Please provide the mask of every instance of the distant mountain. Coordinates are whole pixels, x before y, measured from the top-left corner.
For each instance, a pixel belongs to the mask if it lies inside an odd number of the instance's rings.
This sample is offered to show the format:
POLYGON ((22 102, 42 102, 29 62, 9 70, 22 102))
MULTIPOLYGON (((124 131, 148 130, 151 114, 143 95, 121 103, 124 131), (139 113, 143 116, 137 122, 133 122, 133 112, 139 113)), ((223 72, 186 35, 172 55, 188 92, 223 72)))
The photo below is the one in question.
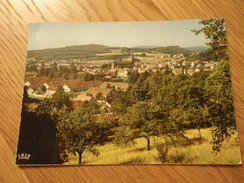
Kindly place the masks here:
POLYGON ((28 58, 34 58, 37 60, 46 60, 44 61, 60 60, 79 59, 87 61, 92 60, 96 60, 97 58, 97 54, 107 53, 111 53, 115 50, 117 49, 124 53, 125 54, 121 56, 115 55, 117 54, 106 55, 106 54, 102 57, 99 57, 99 59, 112 59, 116 60, 120 58, 117 57, 122 57, 128 55, 126 54, 130 54, 131 51, 138 52, 152 52, 163 53, 172 54, 185 53, 189 53, 192 51, 191 50, 177 46, 156 47, 152 46, 140 46, 132 48, 124 47, 112 47, 103 45, 91 44, 87 44, 89 45, 67 46, 69 47, 54 48, 38 50, 32 50, 28 51, 28 58))
POLYGON ((164 53, 171 54, 186 53, 190 53, 191 51, 181 47, 177 46, 167 46, 165 47, 146 48, 133 48, 133 51, 151 52, 155 52, 164 53))
POLYGON ((87 45, 71 46, 59 48, 55 48, 38 50, 34 50, 28 51, 28 58, 35 58, 38 60, 46 60, 46 61, 58 59, 86 59, 88 60, 96 57, 96 54, 101 53, 106 53, 111 52, 111 50, 118 48, 116 47, 112 47, 101 45, 93 44, 89 44, 87 45))
POLYGON ((188 50, 192 52, 200 52, 205 51, 209 49, 209 47, 205 46, 196 46, 192 47, 185 47, 184 49, 188 50))
POLYGON ((132 49, 135 48, 139 48, 143 49, 148 48, 156 48, 161 46, 134 46, 136 47, 131 47, 132 49))

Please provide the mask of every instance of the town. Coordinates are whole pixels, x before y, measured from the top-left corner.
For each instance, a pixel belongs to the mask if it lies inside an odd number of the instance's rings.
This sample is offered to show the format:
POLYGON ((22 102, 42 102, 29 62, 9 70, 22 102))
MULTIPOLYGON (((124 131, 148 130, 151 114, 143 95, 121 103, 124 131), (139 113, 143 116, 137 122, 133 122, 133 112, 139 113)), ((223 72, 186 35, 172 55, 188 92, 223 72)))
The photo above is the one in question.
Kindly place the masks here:
POLYGON ((112 90, 121 90, 126 91, 129 86, 128 79, 130 75, 137 73, 139 74, 147 72, 159 73, 163 72, 167 69, 172 71, 175 75, 184 74, 191 75, 203 71, 212 71, 218 63, 215 61, 202 61, 198 60, 192 61, 188 61, 183 54, 170 54, 142 52, 134 52, 126 53, 116 50, 116 52, 99 54, 96 54, 97 58, 96 60, 91 60, 87 61, 80 59, 58 60, 53 60, 46 62, 42 60, 37 61, 33 58, 29 58, 28 61, 27 70, 24 84, 27 88, 28 94, 30 98, 42 99, 47 98, 52 98, 52 95, 57 91, 58 87, 62 87, 63 91, 69 94, 73 94, 71 99, 76 107, 83 102, 88 101, 93 98, 97 98, 99 95, 105 98, 110 95, 112 90), (67 78, 64 73, 64 77, 50 77, 50 75, 62 71, 73 74, 74 78, 67 78), (114 58, 114 55, 116 59, 106 59, 109 57, 114 58))

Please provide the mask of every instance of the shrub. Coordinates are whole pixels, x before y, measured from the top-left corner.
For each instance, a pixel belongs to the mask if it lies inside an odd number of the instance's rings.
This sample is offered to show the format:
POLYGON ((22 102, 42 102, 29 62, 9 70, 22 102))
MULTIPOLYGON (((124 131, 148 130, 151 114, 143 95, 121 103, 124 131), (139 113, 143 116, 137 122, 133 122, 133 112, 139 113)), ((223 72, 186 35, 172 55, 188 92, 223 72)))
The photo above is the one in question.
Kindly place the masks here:
POLYGON ((168 162, 168 158, 167 156, 169 147, 168 146, 166 143, 158 143, 160 144, 156 144, 156 146, 158 153, 159 158, 162 163, 164 163, 168 162))
POLYGON ((143 164, 144 160, 142 158, 138 157, 134 157, 125 162, 121 163, 122 164, 126 165, 127 164, 143 164))
POLYGON ((187 163, 185 154, 182 152, 178 150, 176 150, 174 154, 169 155, 168 159, 169 157, 169 162, 172 163, 187 163))

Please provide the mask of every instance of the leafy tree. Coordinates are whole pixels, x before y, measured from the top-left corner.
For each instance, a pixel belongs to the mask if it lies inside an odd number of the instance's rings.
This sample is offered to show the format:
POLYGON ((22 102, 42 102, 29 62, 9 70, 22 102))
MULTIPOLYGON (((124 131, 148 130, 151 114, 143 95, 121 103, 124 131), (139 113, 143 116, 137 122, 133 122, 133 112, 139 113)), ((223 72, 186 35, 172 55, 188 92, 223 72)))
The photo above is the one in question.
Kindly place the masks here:
POLYGON ((140 75, 138 72, 134 72, 136 73, 132 73, 129 77, 128 82, 130 84, 134 84, 138 79, 140 75))
POLYGON ((22 108, 21 119, 19 139, 18 146, 18 150, 17 154, 26 153, 30 153, 30 159, 26 160, 21 160, 16 157, 16 163, 19 164, 56 164, 63 163, 63 160, 60 158, 61 150, 56 134, 57 130, 56 129, 55 124, 49 115, 43 114, 38 114, 35 112, 30 112, 25 109, 27 108, 22 108))
POLYGON ((87 73, 86 72, 83 76, 83 80, 86 81, 93 81, 94 79, 94 75, 87 73))
POLYGON ((170 115, 167 119, 167 124, 164 130, 165 132, 165 136, 163 133, 166 143, 167 141, 167 145, 171 144, 175 146, 177 146, 182 145, 182 141, 185 140, 189 141, 190 140, 186 137, 185 136, 185 132, 189 125, 189 116, 187 115, 191 114, 182 107, 176 107, 178 108, 173 109, 170 111, 170 115))
POLYGON ((144 73, 139 75, 139 77, 135 83, 129 87, 128 92, 128 94, 131 100, 135 102, 138 101, 145 101, 149 99, 148 96, 149 98, 148 91, 149 93, 148 83, 144 81, 149 77, 150 73, 146 72, 144 73))
POLYGON ((127 135, 120 136, 118 134, 122 133, 121 132, 121 131, 117 132, 117 135, 118 139, 120 140, 124 137, 131 140, 136 138, 143 137, 147 140, 147 150, 151 150, 151 142, 150 140, 151 136, 158 135, 162 129, 163 120, 163 116, 160 112, 159 108, 151 103, 141 101, 128 108, 127 112, 121 117, 120 126, 120 130, 124 131, 127 130, 127 135), (129 137, 128 134, 129 134, 131 135, 129 137), (127 128, 125 127, 129 127, 129 129, 127 128))
POLYGON ((215 127, 212 133, 213 135, 212 144, 213 142, 213 147, 212 147, 214 151, 220 151, 221 146, 224 140, 229 138, 233 134, 236 132, 236 125, 234 113, 234 109, 232 93, 231 81, 228 61, 223 60, 219 62, 217 68, 207 79, 208 82, 206 88, 209 94, 210 100, 209 98, 208 110, 210 117, 210 119, 215 127))
POLYGON ((60 106, 66 105, 67 107, 71 107, 72 103, 70 99, 70 98, 69 94, 65 93, 63 88, 62 86, 58 86, 57 89, 57 90, 52 96, 53 101, 58 105, 56 106, 62 107, 60 106))
POLYGON ((27 73, 28 72, 30 72, 35 71, 33 72, 37 71, 36 65, 28 65, 26 68, 27 73))
POLYGON ((219 60, 224 59, 228 59, 227 42, 226 35, 226 31, 224 19, 205 19, 207 20, 202 20, 198 23, 203 25, 203 28, 199 30, 193 30, 193 32, 197 35, 201 33, 204 33, 207 40, 208 39, 210 41, 207 43, 206 44, 211 47, 211 50, 215 55, 218 61, 219 60))
POLYGON ((46 87, 43 85, 42 85, 38 87, 37 90, 39 93, 45 93, 46 91, 46 87))
POLYGON ((23 95, 22 106, 21 119, 20 130, 17 154, 26 153, 30 153, 30 158, 27 160, 23 160, 16 158, 16 164, 55 164, 62 163, 62 160, 60 158, 60 150, 56 136, 56 130, 55 125, 52 120, 48 115, 40 114, 35 113, 37 112, 31 112, 28 108, 28 103, 32 101, 28 96, 27 88, 25 85, 23 95), (52 147, 52 151, 48 150, 52 147))
POLYGON ((118 146, 126 147, 127 146, 135 145, 135 141, 134 140, 136 137, 132 130, 131 130, 130 126, 122 125, 121 124, 118 128, 118 131, 115 133, 113 143, 117 145, 118 146))
POLYGON ((101 69, 105 70, 109 70, 111 68, 111 64, 109 63, 105 63, 101 65, 101 69))
POLYGON ((103 97, 102 93, 100 91, 98 94, 97 92, 96 98, 97 100, 101 100, 103 97))
POLYGON ((183 105, 187 96, 186 92, 184 92, 184 91, 191 81, 189 80, 188 76, 184 75, 180 75, 176 76, 170 73, 167 74, 165 73, 162 74, 158 73, 153 75, 151 76, 153 77, 148 78, 147 82, 149 86, 149 90, 148 95, 150 95, 152 102, 163 110, 166 116, 169 117, 170 115, 170 111, 177 107, 183 105))
POLYGON ((111 95, 107 97, 107 101, 111 104, 113 113, 117 114, 118 115, 122 115, 127 112, 126 111, 127 107, 132 105, 132 101, 130 100, 129 100, 127 92, 126 92, 119 90, 112 90, 111 95))
POLYGON ((52 96, 52 98, 46 98, 42 101, 40 103, 37 109, 37 113, 42 114, 48 114, 52 116, 54 120, 55 121, 56 121, 57 115, 58 110, 62 109, 64 106, 68 108, 69 110, 72 106, 72 102, 70 99, 70 98, 69 94, 65 93, 61 85, 57 88, 57 90, 52 96))
POLYGON ((217 69, 207 78, 206 89, 209 95, 208 108, 209 117, 215 127, 212 133, 212 145, 213 143, 212 149, 217 152, 221 150, 221 146, 223 142, 231 136, 236 130, 236 126, 234 114, 234 110, 232 94, 230 75, 228 60, 228 55, 226 35, 226 30, 225 26, 224 19, 209 19, 198 22, 203 25, 203 29, 193 31, 197 34, 204 33, 206 38, 210 41, 206 44, 211 47, 211 50, 219 61, 217 69))
MULTIPOLYGON (((71 111, 72 107, 72 102, 70 99, 70 95, 64 92, 62 85, 57 88, 57 91, 53 94, 52 98, 46 98, 42 101, 41 101, 36 110, 36 112, 38 115, 39 116, 43 116, 43 118, 39 120, 41 120, 45 121, 46 119, 50 119, 51 123, 57 127, 58 122, 60 118, 60 115, 65 115, 59 112, 64 110, 68 113, 71 111)), ((66 148, 65 144, 61 138, 59 136, 56 140, 58 141, 59 147, 60 158, 65 162, 68 161, 68 156, 66 152, 66 148)), ((57 130, 55 133, 57 134, 57 130)))
POLYGON ((60 118, 57 124, 58 136, 64 143, 67 150, 72 153, 78 153, 79 157, 78 160, 78 164, 82 164, 82 156, 85 150, 87 150, 98 156, 100 152, 93 146, 101 144, 108 141, 109 131, 110 127, 109 120, 104 116, 99 116, 96 120, 95 116, 85 110, 80 108, 70 112, 68 112, 65 110, 60 111, 60 118))
POLYGON ((58 71, 58 67, 56 66, 58 66, 57 62, 55 62, 51 65, 51 69, 53 73, 57 72, 58 71))
POLYGON ((191 126, 198 129, 199 134, 199 138, 200 144, 202 140, 201 129, 201 128, 209 126, 209 124, 207 118, 208 117, 207 106, 208 99, 207 99, 205 94, 205 90, 202 89, 194 86, 189 88, 189 96, 187 101, 185 107, 187 107, 186 114, 187 112, 187 119, 188 119, 191 126))
POLYGON ((74 63, 71 63, 70 66, 70 72, 72 73, 76 73, 77 72, 77 68, 74 63))

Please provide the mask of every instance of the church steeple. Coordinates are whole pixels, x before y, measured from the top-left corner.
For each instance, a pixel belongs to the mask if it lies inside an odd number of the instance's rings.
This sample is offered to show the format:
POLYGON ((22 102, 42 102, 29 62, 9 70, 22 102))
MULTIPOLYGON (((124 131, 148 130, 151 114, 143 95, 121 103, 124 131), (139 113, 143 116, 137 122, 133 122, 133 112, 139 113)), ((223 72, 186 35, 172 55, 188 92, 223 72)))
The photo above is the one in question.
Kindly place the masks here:
POLYGON ((132 50, 131 55, 131 60, 133 64, 134 62, 134 55, 132 50))
POLYGON ((115 69, 115 65, 114 60, 111 64, 111 70, 114 70, 115 69))

